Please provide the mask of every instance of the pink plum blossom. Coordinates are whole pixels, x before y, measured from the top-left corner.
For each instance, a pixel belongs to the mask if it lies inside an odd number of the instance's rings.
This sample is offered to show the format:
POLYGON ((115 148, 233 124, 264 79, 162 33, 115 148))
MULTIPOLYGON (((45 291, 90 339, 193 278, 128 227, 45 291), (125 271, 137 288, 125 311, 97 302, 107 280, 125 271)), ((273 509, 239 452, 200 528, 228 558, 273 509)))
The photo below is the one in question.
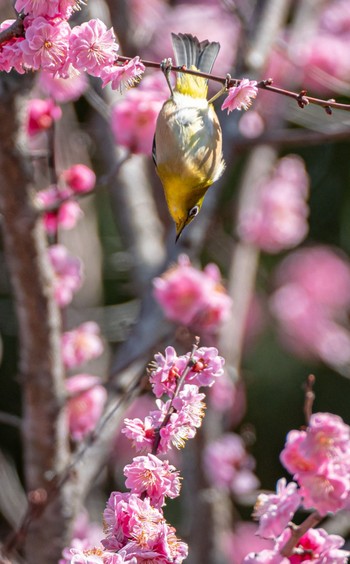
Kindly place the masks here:
POLYGON ((162 308, 167 318, 173 321, 179 322, 206 333, 215 332, 224 321, 229 317, 232 304, 231 298, 227 294, 220 282, 220 274, 216 265, 210 264, 201 271, 192 266, 189 259, 186 255, 181 255, 178 260, 178 264, 170 268, 160 277, 155 278, 153 282, 155 298, 162 308))
POLYGON ((308 207, 305 201, 308 195, 308 177, 302 160, 294 155, 289 155, 279 161, 272 175, 260 183, 257 200, 253 208, 244 212, 239 218, 238 232, 243 240, 255 245, 266 252, 275 253, 295 246, 305 238, 308 230, 307 218, 308 214, 308 207))
POLYGON ((237 435, 233 433, 226 433, 216 440, 208 444, 204 451, 203 458, 204 469, 211 484, 215 487, 226 490, 238 495, 250 492, 258 487, 259 481, 253 473, 255 463, 254 458, 247 454, 243 440, 237 435))
POLYGON ((344 423, 340 417, 327 413, 318 413, 311 416, 309 425, 306 430, 299 431, 293 430, 288 434, 285 446, 280 456, 281 461, 288 471, 294 475, 294 479, 299 485, 304 507, 308 509, 314 508, 322 515, 342 509, 347 505, 350 493, 350 480, 349 476, 350 466, 350 427, 344 423))
POLYGON ((69 369, 78 366, 98 357, 103 353, 103 343, 101 339, 99 326, 94 322, 90 321, 82 324, 78 327, 70 331, 63 333, 62 338, 62 355, 65 366, 69 369))
POLYGON ((25 40, 20 43, 20 47, 23 53, 23 59, 26 65, 34 70, 43 69, 55 73, 63 72, 64 67, 67 61, 68 54, 69 40, 71 29, 68 23, 65 20, 49 22, 45 17, 40 16, 30 21, 25 34, 25 40))
POLYGON ((49 96, 58 103, 65 103, 76 100, 88 89, 88 81, 86 73, 80 73, 72 67, 68 69, 64 78, 52 75, 52 73, 44 71, 41 71, 38 78, 38 83, 41 90, 44 94, 49 96))
POLYGON ((101 72, 102 86, 104 87, 110 83, 113 90, 119 89, 120 91, 133 87, 140 81, 145 70, 145 67, 138 56, 119 66, 115 65, 104 67, 101 72))
POLYGON ((116 41, 114 32, 112 28, 108 30, 105 24, 100 19, 93 19, 73 28, 70 38, 69 47, 69 53, 70 61, 78 71, 85 71, 94 76, 100 76, 104 67, 113 63, 117 57, 117 52, 119 47, 116 41))
MULTIPOLYGON (((25 72, 23 56, 22 50, 20 48, 20 43, 25 39, 22 37, 13 37, 5 41, 0 44, 0 71, 10 72, 14 68, 19 74, 23 74, 25 72)), ((10 27, 16 20, 10 19, 3 21, 0 25, 0 32, 10 27)))
POLYGON ((77 257, 71 256, 65 246, 57 244, 59 245, 53 245, 48 248, 48 254, 54 273, 54 278, 53 282, 54 288, 54 296, 57 303, 61 308, 69 304, 73 300, 73 295, 80 287, 82 283, 81 261, 77 257))
POLYGON ((104 512, 104 519, 107 537, 103 540, 103 544, 107 550, 124 550, 128 559, 136 558, 138 562, 149 560, 157 562, 180 564, 187 556, 187 545, 176 538, 173 528, 167 524, 161 511, 151 505, 149 498, 141 499, 135 494, 122 494, 118 492, 112 492, 104 512))
POLYGON ((160 110, 165 100, 167 99, 169 91, 165 82, 159 75, 145 77, 137 88, 127 91, 121 100, 112 108, 111 123, 112 131, 117 144, 127 148, 132 152, 138 154, 146 154, 151 155, 152 149, 152 144, 156 126, 156 121, 160 110))
POLYGON ((83 164, 75 164, 61 173, 61 177, 73 192, 79 194, 83 194, 89 192, 94 188, 96 181, 96 176, 92 169, 87 166, 83 164))
POLYGON ((179 475, 174 466, 170 465, 168 461, 162 461, 151 453, 146 456, 135 457, 130 465, 124 467, 124 474, 127 478, 125 483, 126 487, 130 489, 131 493, 135 493, 141 496, 145 494, 150 498, 151 505, 158 508, 162 507, 165 503, 165 497, 175 498, 179 496, 181 485, 179 475))
POLYGON ((60 107, 55 104, 52 99, 33 99, 28 102, 27 111, 27 122, 26 126, 27 134, 31 137, 52 127, 54 121, 56 121, 60 119, 62 115, 62 111, 60 107))
POLYGON ((311 474, 305 473, 300 473, 297 478, 300 486, 300 493, 303 499, 303 506, 307 509, 316 509, 320 515, 324 517, 328 513, 335 513, 345 507, 348 500, 350 489, 349 468, 349 464, 346 465, 346 470, 343 468, 331 463, 326 463, 315 472, 311 474))
POLYGON ((102 385, 99 377, 86 374, 79 374, 66 379, 66 388, 69 395, 67 403, 67 408, 70 434, 75 441, 80 441, 95 428, 97 422, 101 416, 107 397, 106 389, 102 385))
MULTIPOLYGON (((286 561, 295 564, 303 563, 306 564, 347 564, 350 551, 340 550, 344 543, 344 539, 337 535, 330 535, 321 527, 316 529, 309 529, 298 541, 296 545, 296 553, 289 557, 286 561)), ((291 536, 291 530, 286 528, 277 541, 276 546, 276 550, 281 550, 291 536)))
POLYGON ((254 517, 259 519, 259 525, 258 534, 265 538, 275 538, 280 535, 291 519, 301 503, 301 497, 297 489, 297 485, 295 482, 287 483, 285 478, 281 478, 277 483, 276 494, 259 494, 254 509, 254 517))
POLYGON ((204 413, 205 406, 203 402, 204 394, 200 394, 196 386, 185 384, 179 393, 174 404, 175 411, 170 413, 170 417, 168 416, 171 405, 170 400, 165 402, 159 399, 156 402, 158 409, 150 412, 149 416, 145 417, 144 421, 137 418, 124 420, 124 427, 121 431, 133 442, 133 446, 139 451, 146 451, 150 452, 154 447, 157 437, 159 441, 157 451, 160 454, 165 453, 174 446, 179 449, 184 447, 186 440, 194 437, 196 433, 196 429, 200 426, 204 413))
POLYGON ((36 195, 36 199, 40 207, 43 209, 57 206, 57 208, 52 211, 48 211, 44 213, 43 218, 45 228, 48 234, 54 235, 60 227, 61 228, 67 230, 74 228, 78 220, 83 216, 83 212, 77 202, 71 200, 65 201, 61 201, 66 198, 70 197, 71 193, 69 190, 61 189, 56 186, 50 186, 49 188, 39 191, 36 195))
MULTIPOLYGON (((190 354, 184 355, 178 357, 174 348, 170 346, 165 349, 165 357, 160 353, 156 354, 153 362, 150 367, 150 382, 152 386, 153 392, 158 398, 165 394, 173 396, 179 380, 183 373, 190 359, 190 354)), ((218 355, 218 350, 214 347, 200 347, 194 352, 192 365, 188 372, 184 382, 194 384, 197 386, 212 386, 218 377, 221 377, 223 373, 224 359, 218 355)))
POLYGON ((270 298, 270 309, 278 322, 282 341, 291 350, 304 357, 319 358, 328 364, 337 368, 347 365, 350 361, 350 332, 347 325, 346 312, 350 307, 350 264, 346 258, 327 247, 320 246, 300 250, 288 256, 278 267, 275 278, 277 288, 270 298))
POLYGON ((34 17, 45 16, 52 18, 56 16, 59 16, 63 18, 69 18, 73 11, 79 8, 80 0, 48 0, 44 1, 36 0, 16 0, 15 5, 16 12, 24 12, 24 13, 34 17))
POLYGON ((253 100, 258 95, 257 82, 255 81, 250 81, 249 79, 243 78, 238 86, 232 87, 228 89, 228 94, 224 102, 221 107, 222 110, 227 109, 228 113, 236 109, 239 110, 248 110, 251 105, 253 100))

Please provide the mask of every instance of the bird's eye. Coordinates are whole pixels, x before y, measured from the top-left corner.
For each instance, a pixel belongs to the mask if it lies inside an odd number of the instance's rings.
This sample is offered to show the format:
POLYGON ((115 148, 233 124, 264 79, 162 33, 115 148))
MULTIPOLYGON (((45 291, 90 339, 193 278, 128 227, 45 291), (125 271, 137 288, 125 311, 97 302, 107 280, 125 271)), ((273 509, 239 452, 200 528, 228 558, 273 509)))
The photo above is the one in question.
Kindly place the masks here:
POLYGON ((198 214, 199 210, 199 207, 197 206, 193 206, 195 207, 191 208, 188 214, 189 217, 194 217, 198 214))

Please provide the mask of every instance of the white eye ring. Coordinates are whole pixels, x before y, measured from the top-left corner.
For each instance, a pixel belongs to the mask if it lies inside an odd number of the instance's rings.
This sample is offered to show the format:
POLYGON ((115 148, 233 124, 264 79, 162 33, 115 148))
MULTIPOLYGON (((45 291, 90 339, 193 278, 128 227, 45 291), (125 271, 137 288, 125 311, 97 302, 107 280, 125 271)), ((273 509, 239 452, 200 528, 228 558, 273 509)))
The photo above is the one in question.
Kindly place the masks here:
POLYGON ((199 212, 199 207, 197 206, 195 206, 188 212, 188 216, 191 217, 195 217, 199 212))

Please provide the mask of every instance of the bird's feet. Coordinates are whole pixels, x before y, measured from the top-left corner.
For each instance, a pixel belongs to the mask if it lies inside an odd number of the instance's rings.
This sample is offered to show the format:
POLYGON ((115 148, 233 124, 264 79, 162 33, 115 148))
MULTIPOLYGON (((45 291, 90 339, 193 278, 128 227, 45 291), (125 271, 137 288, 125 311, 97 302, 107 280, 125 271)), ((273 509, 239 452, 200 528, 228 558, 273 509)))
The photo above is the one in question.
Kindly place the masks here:
POLYGON ((170 80, 170 73, 173 65, 172 60, 171 58, 166 58, 161 62, 160 67, 165 76, 168 85, 170 90, 171 96, 173 96, 173 89, 170 80))

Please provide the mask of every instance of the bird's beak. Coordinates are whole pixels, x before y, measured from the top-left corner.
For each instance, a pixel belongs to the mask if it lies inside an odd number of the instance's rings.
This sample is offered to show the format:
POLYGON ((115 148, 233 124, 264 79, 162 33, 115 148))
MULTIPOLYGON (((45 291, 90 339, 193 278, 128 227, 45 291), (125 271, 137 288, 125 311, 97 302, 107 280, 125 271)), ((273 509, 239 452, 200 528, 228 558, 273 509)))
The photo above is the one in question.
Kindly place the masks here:
POLYGON ((187 217, 184 221, 177 223, 176 224, 176 237, 175 241, 177 244, 177 242, 185 227, 187 223, 187 217))

